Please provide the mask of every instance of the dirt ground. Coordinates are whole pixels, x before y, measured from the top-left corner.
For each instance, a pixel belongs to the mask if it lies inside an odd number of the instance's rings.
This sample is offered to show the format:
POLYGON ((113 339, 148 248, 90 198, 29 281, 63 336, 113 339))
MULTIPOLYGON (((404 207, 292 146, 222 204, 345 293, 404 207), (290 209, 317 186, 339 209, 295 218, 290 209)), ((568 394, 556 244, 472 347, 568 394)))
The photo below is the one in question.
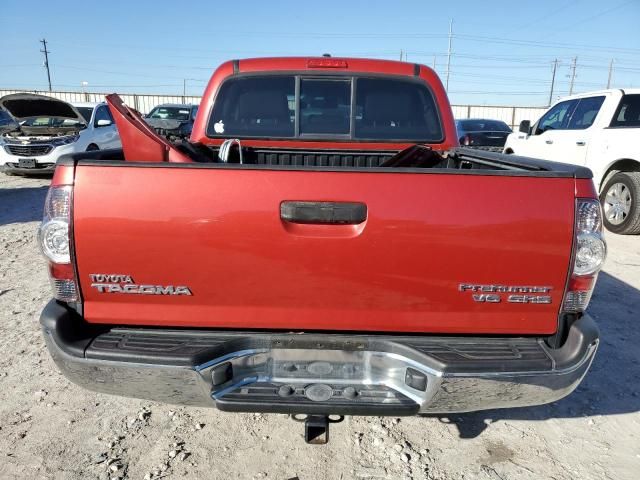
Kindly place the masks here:
POLYGON ((49 180, 0 176, 0 479, 120 479, 180 478, 195 479, 404 479, 639 479, 640 471, 640 237, 607 236, 610 253, 589 310, 601 326, 602 340, 594 365, 579 389, 563 401, 537 408, 492 411, 441 418, 402 418, 352 417, 332 427, 328 446, 307 446, 302 439, 303 426, 282 415, 229 414, 210 409, 185 408, 91 393, 68 382, 56 369, 45 348, 38 325, 39 312, 51 296, 44 263, 36 245, 36 231, 49 180))

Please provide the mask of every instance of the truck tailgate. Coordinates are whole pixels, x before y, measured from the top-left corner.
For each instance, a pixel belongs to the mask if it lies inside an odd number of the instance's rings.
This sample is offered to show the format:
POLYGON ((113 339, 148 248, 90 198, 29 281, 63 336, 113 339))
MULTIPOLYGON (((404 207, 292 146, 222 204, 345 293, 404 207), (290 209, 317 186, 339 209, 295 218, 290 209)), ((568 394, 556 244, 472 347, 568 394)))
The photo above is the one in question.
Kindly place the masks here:
POLYGON ((551 334, 555 331, 570 262, 573 233, 575 179, 569 178, 424 172, 353 172, 215 168, 200 165, 78 164, 74 192, 74 241, 85 319, 93 323, 260 329, 430 332, 478 334, 551 334), (356 224, 316 224, 288 222, 281 217, 281 202, 353 202, 366 205, 366 220, 356 224), (550 303, 514 303, 507 300, 510 294, 499 294, 500 302, 492 302, 465 285, 546 287, 550 303))

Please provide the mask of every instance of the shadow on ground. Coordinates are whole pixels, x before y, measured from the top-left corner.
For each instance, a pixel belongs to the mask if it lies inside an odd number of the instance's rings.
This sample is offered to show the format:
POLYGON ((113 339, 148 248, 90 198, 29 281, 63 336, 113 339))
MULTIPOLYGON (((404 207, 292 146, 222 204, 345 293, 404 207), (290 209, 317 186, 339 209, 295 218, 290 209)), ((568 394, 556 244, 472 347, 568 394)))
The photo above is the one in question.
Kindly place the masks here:
POLYGON ((640 328, 637 317, 640 310, 640 291, 602 271, 599 277, 594 297, 588 310, 590 315, 596 320, 600 329, 601 340, 594 363, 581 384, 571 395, 557 402, 547 405, 526 408, 493 410, 455 415, 440 420, 457 426, 460 438, 475 438, 494 423, 503 420, 544 420, 552 418, 563 418, 586 417, 596 415, 613 415, 640 411, 640 328))
POLYGON ((0 189, 0 225, 5 225, 15 223, 38 221, 42 219, 44 201, 48 190, 48 186, 41 186, 39 187, 7 188, 0 189))

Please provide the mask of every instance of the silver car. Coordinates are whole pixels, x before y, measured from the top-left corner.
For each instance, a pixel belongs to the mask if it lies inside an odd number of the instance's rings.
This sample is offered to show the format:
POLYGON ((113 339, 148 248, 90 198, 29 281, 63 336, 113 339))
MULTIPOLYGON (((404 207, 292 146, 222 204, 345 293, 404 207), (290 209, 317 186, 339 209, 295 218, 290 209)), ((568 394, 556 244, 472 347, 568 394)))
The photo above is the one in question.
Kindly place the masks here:
POLYGON ((58 158, 65 154, 121 147, 120 139, 113 119, 106 103, 77 103, 71 104, 54 98, 34 94, 20 93, 0 97, 0 108, 12 118, 0 131, 0 167, 6 174, 31 174, 52 171, 58 158))

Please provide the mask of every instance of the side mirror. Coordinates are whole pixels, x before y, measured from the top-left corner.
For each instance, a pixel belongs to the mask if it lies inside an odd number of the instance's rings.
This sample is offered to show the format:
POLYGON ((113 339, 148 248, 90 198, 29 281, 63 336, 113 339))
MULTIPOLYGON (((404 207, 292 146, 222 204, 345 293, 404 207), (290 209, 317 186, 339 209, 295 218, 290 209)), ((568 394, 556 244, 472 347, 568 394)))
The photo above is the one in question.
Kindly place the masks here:
POLYGON ((101 119, 97 121, 96 126, 99 127, 103 127, 112 125, 113 122, 111 120, 105 119, 101 119))
POLYGON ((519 127, 519 132, 524 133, 528 135, 531 133, 531 124, 530 120, 524 120, 520 122, 519 127))

